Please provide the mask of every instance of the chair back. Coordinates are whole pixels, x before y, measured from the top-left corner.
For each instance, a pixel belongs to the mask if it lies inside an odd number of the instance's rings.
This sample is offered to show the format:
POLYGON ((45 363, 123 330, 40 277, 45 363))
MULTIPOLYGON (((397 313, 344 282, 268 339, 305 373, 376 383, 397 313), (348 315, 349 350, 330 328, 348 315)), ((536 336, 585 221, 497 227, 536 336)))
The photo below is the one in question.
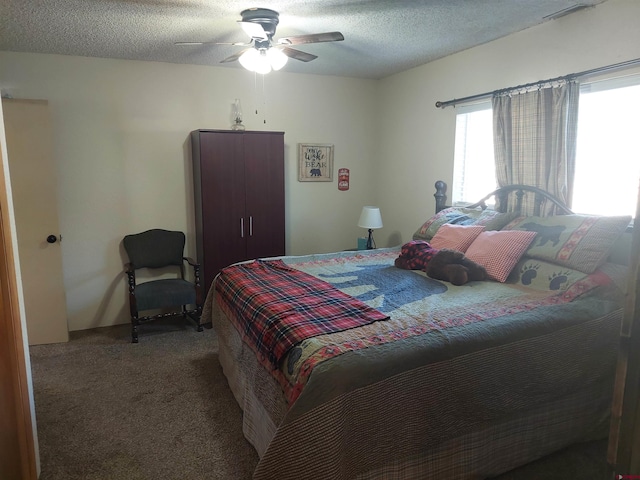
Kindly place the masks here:
POLYGON ((124 237, 123 244, 132 265, 134 269, 145 268, 160 268, 172 265, 183 266, 183 257, 185 242, 185 236, 183 232, 177 231, 171 231, 160 229, 153 229, 141 233, 128 235, 124 237))

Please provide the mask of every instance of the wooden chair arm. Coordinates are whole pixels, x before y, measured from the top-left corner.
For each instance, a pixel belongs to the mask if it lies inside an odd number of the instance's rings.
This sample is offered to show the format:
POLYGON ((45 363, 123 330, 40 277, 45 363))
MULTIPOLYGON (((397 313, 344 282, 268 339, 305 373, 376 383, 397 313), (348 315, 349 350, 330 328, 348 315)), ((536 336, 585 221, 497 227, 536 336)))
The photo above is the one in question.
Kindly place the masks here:
POLYGON ((183 260, 187 261, 188 264, 194 267, 200 267, 200 264, 196 262, 195 261, 195 260, 190 257, 183 257, 183 260))

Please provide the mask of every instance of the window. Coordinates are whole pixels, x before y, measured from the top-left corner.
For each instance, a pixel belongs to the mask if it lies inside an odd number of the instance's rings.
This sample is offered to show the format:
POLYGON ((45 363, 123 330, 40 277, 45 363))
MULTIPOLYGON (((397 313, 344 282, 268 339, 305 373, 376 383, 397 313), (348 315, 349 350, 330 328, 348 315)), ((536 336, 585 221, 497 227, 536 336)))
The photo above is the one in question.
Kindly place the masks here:
MULTIPOLYGON (((640 177, 640 132, 638 128, 638 117, 640 113, 640 75, 583 84, 581 85, 576 152, 576 171, 572 208, 575 212, 605 215, 635 215, 640 177)), ((456 126, 452 204, 475 202, 496 187, 493 147, 492 118, 491 101, 460 107, 456 119, 456 126)))
POLYGON ((640 94, 640 77, 627 77, 619 79, 587 84, 581 87, 578 120, 578 132, 576 156, 576 169, 572 207, 575 212, 605 215, 631 215, 635 217, 640 175, 640 140, 639 136, 640 94))
POLYGON ((477 104, 460 107, 456 119, 456 129, 454 159, 454 178, 452 192, 452 204, 472 203, 477 201, 495 188, 496 183, 493 144, 492 108, 491 100, 477 104))

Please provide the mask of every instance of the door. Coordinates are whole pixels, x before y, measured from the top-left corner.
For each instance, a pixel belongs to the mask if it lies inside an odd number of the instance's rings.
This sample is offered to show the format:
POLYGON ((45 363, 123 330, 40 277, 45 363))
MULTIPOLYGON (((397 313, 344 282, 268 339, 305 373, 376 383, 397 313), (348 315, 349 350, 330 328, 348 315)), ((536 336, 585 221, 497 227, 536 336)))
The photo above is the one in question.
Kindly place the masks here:
POLYGON ((250 226, 247 239, 247 258, 279 256, 285 254, 285 216, 284 193, 284 137, 283 133, 259 132, 245 133, 245 146, 246 214, 250 226))
POLYGON ((199 160, 200 178, 200 191, 202 215, 202 258, 198 259, 202 263, 204 292, 207 292, 216 274, 223 268, 233 263, 246 259, 246 233, 249 227, 244 215, 245 209, 243 147, 243 134, 227 132, 199 132, 199 144, 200 152, 199 160))
POLYGON ((62 259, 58 221, 55 173, 53 165, 53 150, 52 131, 47 101, 37 100, 2 99, 10 179, 14 207, 20 265, 29 345, 64 342, 68 341, 67 312, 62 270, 62 259), (53 243, 47 241, 49 236, 53 243))

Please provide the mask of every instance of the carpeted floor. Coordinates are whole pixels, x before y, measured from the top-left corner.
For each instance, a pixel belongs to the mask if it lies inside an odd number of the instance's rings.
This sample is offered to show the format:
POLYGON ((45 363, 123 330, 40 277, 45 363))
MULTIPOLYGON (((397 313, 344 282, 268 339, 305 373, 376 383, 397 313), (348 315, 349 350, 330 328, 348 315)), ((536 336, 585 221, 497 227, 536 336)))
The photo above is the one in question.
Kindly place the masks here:
MULTIPOLYGON (((242 435, 241 412, 228 387, 217 358, 217 342, 213 329, 198 333, 192 325, 173 320, 142 326, 139 345, 130 344, 128 325, 72 333, 70 343, 30 347, 42 474, 40 480, 249 480, 258 460, 257 454, 242 435)), ((606 440, 576 446, 498 477, 502 480, 606 479, 608 475, 606 460, 606 440)))

